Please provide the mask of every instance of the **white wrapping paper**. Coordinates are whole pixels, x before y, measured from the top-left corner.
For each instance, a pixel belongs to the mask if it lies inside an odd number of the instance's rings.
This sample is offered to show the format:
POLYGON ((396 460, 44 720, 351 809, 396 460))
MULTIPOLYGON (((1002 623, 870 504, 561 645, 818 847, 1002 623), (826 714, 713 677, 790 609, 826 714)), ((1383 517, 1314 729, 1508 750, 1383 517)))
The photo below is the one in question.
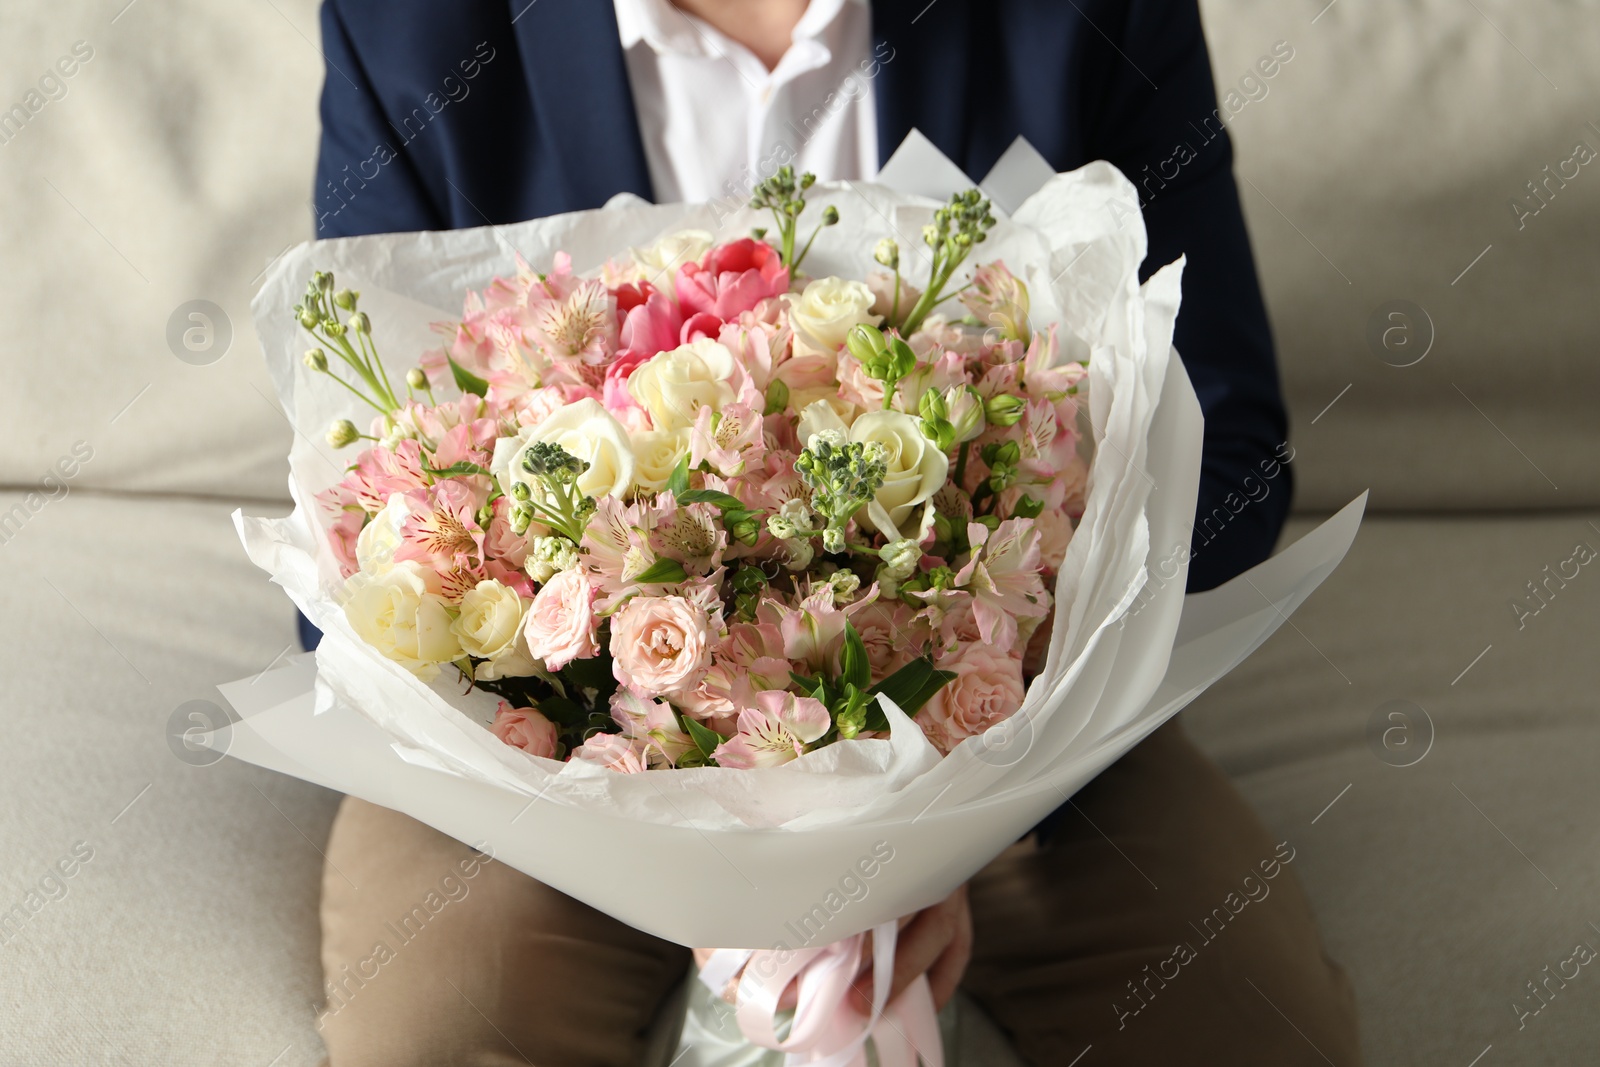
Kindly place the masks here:
MULTIPOLYGON (((565 249, 579 272, 667 232, 693 227, 735 237, 761 220, 743 212, 718 220, 708 206, 654 206, 623 197, 604 208, 499 228, 356 238, 302 245, 279 260, 254 304, 259 332, 283 403, 298 431, 290 461, 296 512, 280 521, 235 516, 246 549, 326 635, 319 649, 258 681, 221 687, 243 720, 229 729, 228 754, 400 810, 638 928, 687 946, 793 948, 830 942, 936 902, 1254 649, 1338 564, 1358 527, 1363 497, 1284 553, 1216 591, 1186 599, 1182 593, 1198 475, 1203 420, 1171 339, 1179 302, 1181 260, 1138 284, 1146 242, 1135 190, 1115 168, 1099 163, 1051 179, 992 230, 975 260, 1003 259, 1030 287, 1035 327, 1059 323, 1064 357, 1088 359, 1094 452, 1085 513, 1060 572, 1049 660, 1017 716, 941 759, 913 724, 890 705, 891 739, 841 742, 774 769, 705 768, 620 775, 586 762, 554 763, 506 746, 485 729, 497 701, 447 678, 429 686, 359 642, 335 601, 340 579, 312 497, 338 479, 344 465, 319 441, 329 421, 349 414, 348 395, 300 366, 304 343, 289 312, 313 269, 333 270, 340 284, 358 290, 392 369, 436 343, 426 324, 458 316, 463 293, 510 271, 515 250, 537 267, 565 249)), ((811 207, 837 206, 842 222, 822 232, 806 263, 811 273, 865 277, 877 238, 895 235, 907 260, 935 203, 873 184, 835 183, 812 187, 811 207)), ((986 183, 1015 190, 1016 175, 992 174, 986 183)))

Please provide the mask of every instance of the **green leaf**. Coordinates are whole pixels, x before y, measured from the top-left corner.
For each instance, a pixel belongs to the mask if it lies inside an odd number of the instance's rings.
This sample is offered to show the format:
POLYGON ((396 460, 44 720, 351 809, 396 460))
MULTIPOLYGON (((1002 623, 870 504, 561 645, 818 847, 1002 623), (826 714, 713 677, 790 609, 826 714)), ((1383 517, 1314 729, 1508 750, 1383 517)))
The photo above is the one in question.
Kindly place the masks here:
POLYGON ((649 567, 633 579, 640 584, 676 584, 686 581, 688 576, 681 563, 675 560, 663 557, 658 559, 649 567))
POLYGON ((699 751, 708 761, 712 760, 712 753, 724 740, 721 736, 693 719, 682 715, 682 722, 687 732, 699 751))
POLYGON ((492 476, 490 471, 478 465, 465 461, 460 461, 448 467, 437 469, 423 465, 422 469, 428 474, 438 477, 447 477, 459 475, 475 475, 492 476))
POLYGON ((708 503, 722 510, 744 510, 744 504, 736 497, 724 492, 709 489, 689 490, 674 493, 678 504, 708 503))
POLYGON ((864 690, 870 683, 871 677, 870 663, 868 659, 863 640, 852 624, 847 621, 841 655, 841 667, 840 680, 847 685, 853 685, 864 690))
POLYGON ((468 371, 447 355, 447 360, 452 371, 456 385, 465 393, 469 393, 481 397, 485 396, 488 388, 488 382, 468 371))
POLYGON ((943 686, 956 677, 956 673, 937 669, 930 658, 922 657, 912 661, 871 688, 870 692, 887 696, 906 714, 913 717, 943 686))
POLYGON ((681 498, 689 490, 689 456, 685 454, 674 469, 666 484, 666 490, 676 498, 681 498))

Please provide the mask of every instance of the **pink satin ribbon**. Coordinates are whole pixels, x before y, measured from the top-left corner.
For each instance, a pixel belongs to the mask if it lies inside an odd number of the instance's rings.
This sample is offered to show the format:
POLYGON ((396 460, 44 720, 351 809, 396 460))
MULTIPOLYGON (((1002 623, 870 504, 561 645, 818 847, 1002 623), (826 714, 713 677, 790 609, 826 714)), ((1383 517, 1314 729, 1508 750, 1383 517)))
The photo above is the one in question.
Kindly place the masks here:
POLYGON ((862 959, 864 935, 856 935, 825 946, 784 952, 717 949, 700 972, 700 979, 719 997, 742 968, 737 994, 737 1020, 745 1039, 760 1047, 787 1053, 785 1067, 866 1067, 865 1042, 873 1040, 880 1067, 917 1067, 919 1055, 923 1067, 943 1067, 942 1044, 927 976, 920 976, 892 1002, 888 1002, 898 924, 892 920, 873 929, 873 1000, 868 1014, 848 996, 862 959), (790 982, 798 979, 797 1005, 787 1038, 778 1038, 776 1019, 778 1000, 790 982))

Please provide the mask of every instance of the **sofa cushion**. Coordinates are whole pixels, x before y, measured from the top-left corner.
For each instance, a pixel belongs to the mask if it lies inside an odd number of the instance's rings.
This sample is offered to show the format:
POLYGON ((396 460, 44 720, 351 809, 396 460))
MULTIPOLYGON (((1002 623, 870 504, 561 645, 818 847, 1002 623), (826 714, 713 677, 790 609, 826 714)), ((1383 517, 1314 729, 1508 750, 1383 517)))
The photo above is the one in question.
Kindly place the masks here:
POLYGON ((1201 0, 1217 82, 1237 151, 1241 194, 1279 347, 1298 458, 1298 506, 1331 510, 1371 487, 1373 509, 1560 507, 1600 505, 1600 421, 1592 416, 1600 381, 1593 299, 1600 252, 1600 69, 1575 42, 1593 38, 1597 10, 1592 3, 1521 4, 1506 0, 1414 0, 1388 4, 1201 0), (1272 50, 1281 41, 1294 58, 1278 64, 1272 50), (1528 182, 1540 182, 1544 202, 1531 195, 1528 182))
MULTIPOLYGON (((1183 714, 1191 734, 1228 769, 1273 830, 1292 843, 1330 954, 1345 965, 1356 988, 1369 1063, 1467 1063, 1493 1043, 1488 1063, 1588 1063, 1600 1038, 1600 975, 1567 963, 1575 980, 1551 982, 1548 1007, 1522 1018, 1539 1005, 1524 984, 1556 972, 1581 941, 1600 950, 1600 872, 1593 861, 1600 844, 1600 778, 1591 766, 1600 742, 1595 696, 1600 687, 1594 620, 1600 612, 1600 512, 1538 518, 1368 518, 1345 562, 1282 630, 1183 714)), ((1311 523, 1296 520, 1287 536, 1303 532, 1311 523)))

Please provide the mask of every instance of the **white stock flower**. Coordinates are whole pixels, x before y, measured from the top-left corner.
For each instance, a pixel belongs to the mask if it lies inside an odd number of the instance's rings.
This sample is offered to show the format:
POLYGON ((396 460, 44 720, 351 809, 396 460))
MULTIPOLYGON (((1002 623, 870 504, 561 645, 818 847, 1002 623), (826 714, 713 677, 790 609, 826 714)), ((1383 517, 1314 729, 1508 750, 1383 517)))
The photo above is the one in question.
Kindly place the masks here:
POLYGON ((464 653, 454 629, 451 608, 442 597, 429 592, 425 569, 414 561, 403 561, 376 575, 359 573, 348 580, 344 613, 358 636, 388 658, 402 665, 424 681, 431 681, 439 674, 439 664, 457 659, 464 653))
POLYGON ((821 349, 832 351, 842 346, 851 327, 860 323, 877 324, 881 317, 869 313, 875 298, 867 283, 827 276, 810 282, 798 297, 792 294, 786 296, 791 324, 809 341, 821 349))
POLYGON ((569 453, 589 463, 589 467, 577 480, 578 490, 591 497, 624 496, 633 484, 635 465, 631 442, 626 431, 599 402, 590 397, 560 408, 536 425, 523 428, 517 436, 496 440, 491 469, 503 493, 512 497, 512 486, 518 482, 533 484, 533 478, 521 467, 520 456, 531 443, 542 442, 557 444, 569 453))
POLYGON ((919 542, 932 513, 931 498, 947 481, 949 458, 922 434, 920 420, 893 410, 868 412, 858 417, 850 427, 849 440, 861 443, 878 442, 885 448, 888 475, 867 509, 867 517, 882 534, 892 540, 904 538, 919 542))
POLYGON ((669 351, 661 352, 639 366, 628 379, 628 389, 633 398, 648 411, 657 430, 688 429, 694 425, 699 408, 708 406, 718 412, 737 397, 735 382, 738 366, 733 354, 722 344, 709 338, 701 338, 669 351))

